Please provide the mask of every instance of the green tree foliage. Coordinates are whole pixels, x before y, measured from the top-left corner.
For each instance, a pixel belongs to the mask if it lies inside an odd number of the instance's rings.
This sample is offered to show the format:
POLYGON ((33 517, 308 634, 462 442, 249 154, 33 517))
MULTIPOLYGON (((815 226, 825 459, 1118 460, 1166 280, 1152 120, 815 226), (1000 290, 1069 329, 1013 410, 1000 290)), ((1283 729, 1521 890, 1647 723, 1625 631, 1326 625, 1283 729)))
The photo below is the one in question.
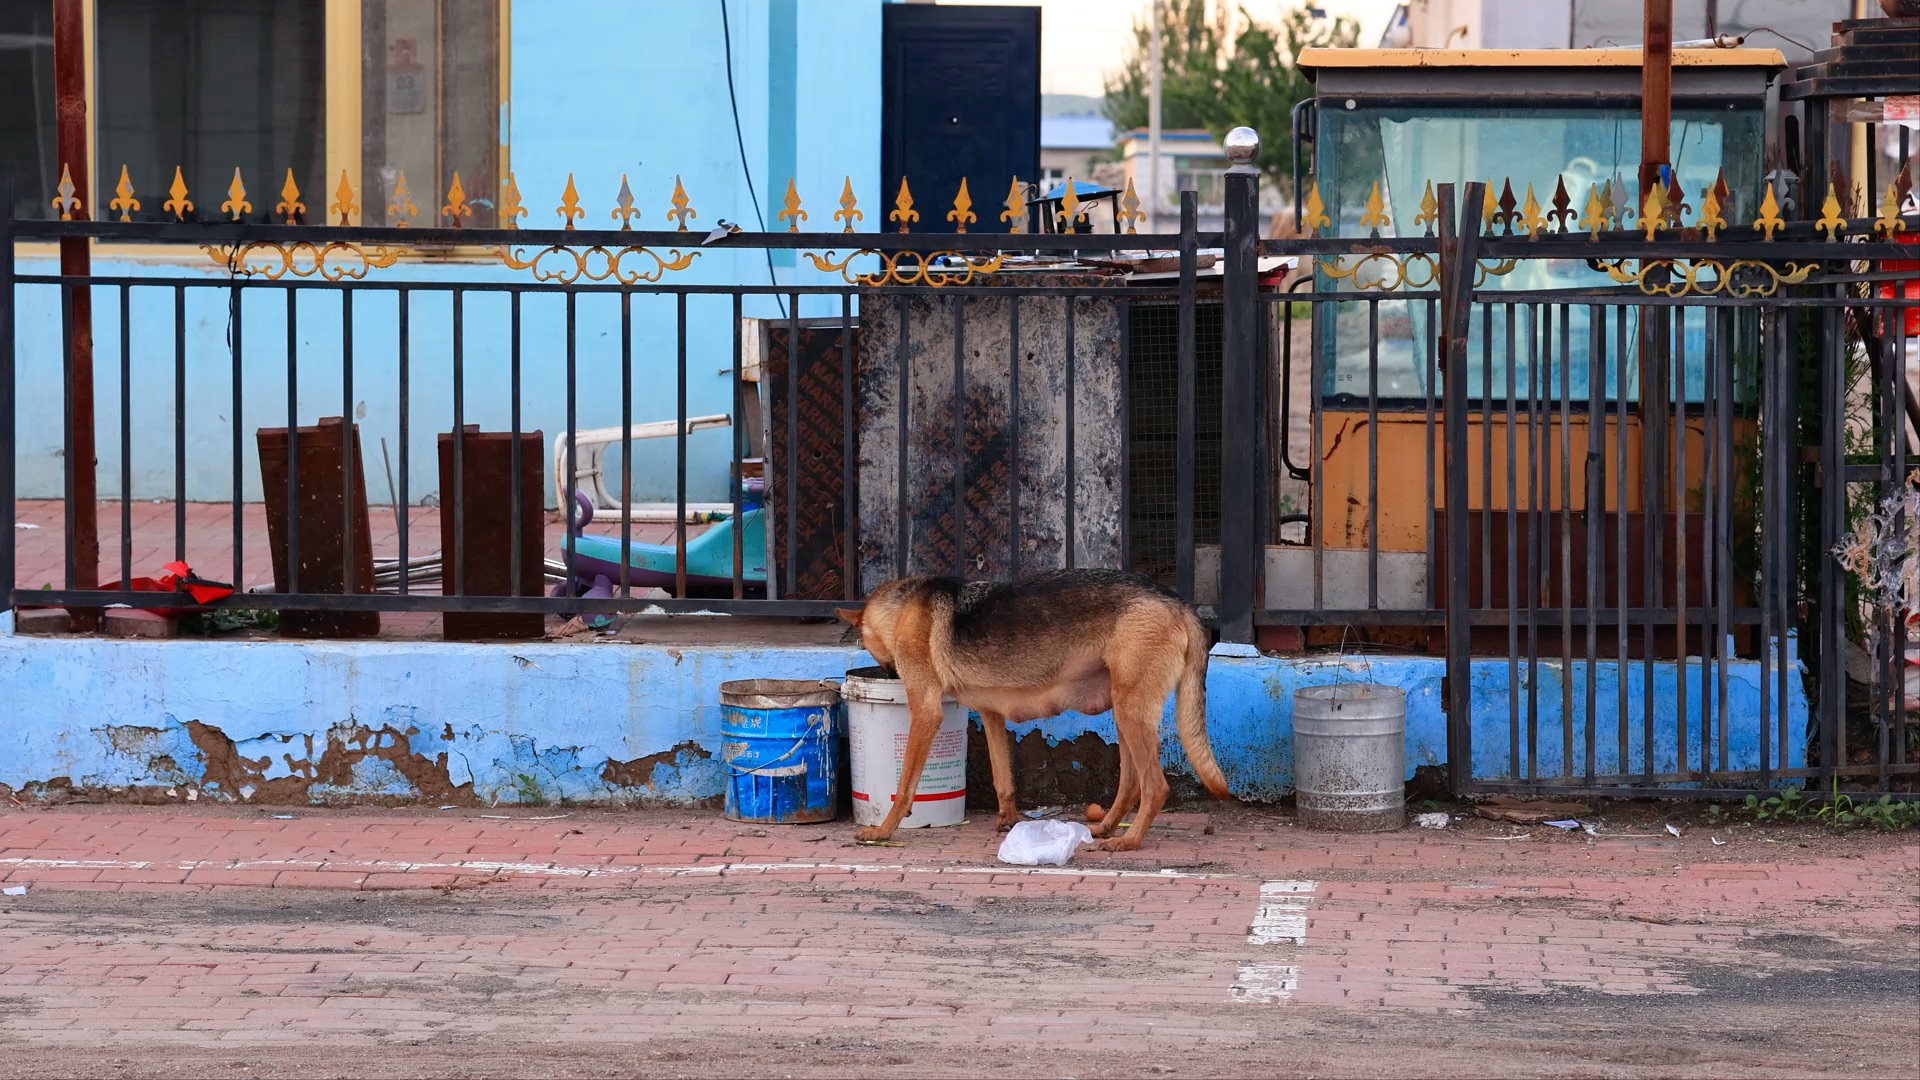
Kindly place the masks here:
MULTIPOLYGON (((1311 95, 1311 85, 1296 63, 1307 47, 1354 47, 1358 40, 1358 22, 1344 17, 1331 20, 1312 17, 1304 6, 1286 12, 1275 25, 1260 22, 1241 7, 1232 12, 1215 0, 1162 0, 1162 122, 1165 129, 1203 128, 1218 138, 1235 126, 1251 126, 1262 135, 1262 149, 1256 163, 1270 180, 1290 187, 1292 166, 1291 113, 1295 103, 1311 95)), ((1151 48, 1151 22, 1144 16, 1135 20, 1133 46, 1122 67, 1106 76, 1103 112, 1120 134, 1147 127, 1151 48)))

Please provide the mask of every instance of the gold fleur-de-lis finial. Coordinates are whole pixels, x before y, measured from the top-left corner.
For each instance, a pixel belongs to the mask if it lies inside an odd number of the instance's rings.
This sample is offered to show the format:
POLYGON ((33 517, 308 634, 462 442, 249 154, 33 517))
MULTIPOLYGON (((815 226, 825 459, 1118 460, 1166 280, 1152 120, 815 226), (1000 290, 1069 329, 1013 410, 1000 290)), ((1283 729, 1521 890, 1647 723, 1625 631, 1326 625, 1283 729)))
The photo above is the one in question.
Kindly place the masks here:
POLYGON ((947 220, 956 223, 956 232, 964 234, 967 230, 967 225, 978 220, 977 215, 971 209, 972 204, 967 182, 963 176, 952 208, 946 215, 947 220))
POLYGON ((1120 202, 1120 210, 1117 216, 1118 220, 1125 223, 1125 231, 1130 234, 1137 233, 1137 225, 1147 216, 1140 208, 1140 201, 1135 191, 1132 179, 1129 175, 1120 202))
POLYGON ((1415 227, 1424 227, 1427 235, 1433 235, 1433 228, 1438 221, 1438 205, 1430 179, 1426 184, 1419 206, 1419 210, 1414 221, 1415 227))
POLYGON ((889 212, 888 219, 898 223, 898 232, 903 233, 909 232, 909 223, 920 220, 920 215, 913 207, 913 201, 906 178, 903 176, 896 198, 895 209, 889 212))
POLYGON ((194 203, 186 197, 189 193, 181 167, 176 166, 176 172, 169 190, 170 198, 163 202, 163 210, 172 213, 177 220, 184 220, 184 215, 194 210, 194 203))
POLYGON ((1080 200, 1074 186, 1073 177, 1068 177, 1065 182, 1064 189, 1057 218, 1060 233, 1071 234, 1076 232, 1079 210, 1080 200))
POLYGON ((1484 190, 1482 210, 1482 231, 1490 234, 1493 227, 1500 215, 1498 197, 1493 181, 1489 178, 1484 190))
POLYGON ((130 211, 141 210, 141 203, 135 196, 135 192, 131 183, 127 165, 123 164, 120 176, 115 188, 116 197, 109 202, 109 210, 119 211, 119 220, 124 222, 131 221, 130 211))
POLYGON ((1717 232, 1726 226, 1727 222, 1723 215, 1721 202, 1712 185, 1708 185, 1702 192, 1702 202, 1699 216, 1695 224, 1705 232, 1706 239, 1710 242, 1717 240, 1717 232))
POLYGON ((1894 234, 1905 230, 1905 223, 1901 218, 1899 212, 1900 197, 1896 185, 1890 183, 1887 187, 1874 222, 1876 232, 1888 239, 1892 239, 1894 234))
POLYGON ((1304 217, 1299 224, 1309 237, 1317 237, 1322 229, 1331 226, 1331 220, 1325 212, 1325 208, 1316 180, 1311 183, 1303 208, 1304 217))
POLYGON ((275 206, 275 212, 282 215, 285 224, 298 224, 298 215, 303 215, 308 207, 299 198, 299 192, 291 167, 287 171, 281 194, 281 199, 275 206))
POLYGON ((1836 241, 1846 230, 1846 221, 1837 194, 1836 185, 1831 184, 1822 208, 1822 217, 1815 223, 1816 230, 1826 232, 1828 241, 1836 241))
POLYGON ((1763 232, 1763 241, 1772 241, 1774 232, 1784 227, 1785 223, 1780 214, 1780 208, 1772 184, 1768 183, 1764 185, 1763 197, 1759 214, 1752 226, 1753 230, 1763 232))
POLYGON ((556 209, 556 213, 563 218, 565 230, 575 229, 575 219, 583 217, 585 212, 579 205, 580 201, 573 173, 569 172, 563 193, 561 206, 556 209))
POLYGON ((67 165, 63 164, 61 177, 56 188, 58 194, 51 202, 51 206, 59 212, 59 220, 70 221, 82 205, 75 193, 76 188, 67 165))
POLYGON ((799 223, 809 218, 808 212, 802 208, 801 198, 798 193, 795 179, 790 176, 783 201, 783 209, 776 213, 776 218, 787 222, 787 230, 790 234, 799 232, 799 223))
POLYGON ((689 230, 688 221, 698 216, 697 211, 692 208, 680 176, 676 173, 674 190, 670 200, 672 208, 666 215, 668 220, 678 220, 678 231, 685 232, 689 230))
POLYGON ((1652 241, 1657 233, 1666 223, 1666 210, 1668 203, 1665 189, 1657 183, 1649 186, 1642 208, 1639 227, 1644 230, 1648 241, 1652 241))
POLYGON ((522 198, 513 174, 508 173, 501 186, 501 195, 498 208, 498 216, 501 227, 511 229, 518 229, 518 219, 525 216, 527 211, 522 202, 522 198))
POLYGON ((610 213, 610 218, 621 221, 621 231, 630 231, 632 218, 641 212, 635 206, 627 174, 623 173, 619 190, 616 197, 616 205, 610 213))
POLYGON ((238 221, 245 214, 252 212, 252 204, 247 199, 240 168, 236 167, 228 191, 228 197, 219 208, 231 215, 231 220, 238 221))
POLYGON ((1608 204, 1602 193, 1602 186, 1592 185, 1589 190, 1584 213, 1580 221, 1581 227, 1587 230, 1591 239, 1597 240, 1600 232, 1608 226, 1608 204))
POLYGON ((1370 229, 1374 235, 1378 235, 1379 231, 1391 225, 1391 220, 1386 211, 1379 181, 1375 180, 1372 185, 1360 223, 1364 227, 1370 229))
POLYGON ((1024 233, 1028 215, 1026 188, 1015 176, 1011 180, 1007 198, 1003 204, 1005 208, 998 217, 1001 221, 1009 223, 1009 233, 1014 234, 1024 233))
POLYGON ((1546 225, 1546 220, 1542 214, 1542 208, 1536 197, 1533 185, 1528 182, 1520 213, 1519 224, 1529 239, 1537 239, 1538 234, 1546 225))
POLYGON ((446 197, 447 201, 440 209, 441 215, 450 218, 454 227, 459 229, 463 224, 463 219, 471 218, 473 210, 467 198, 457 169, 452 175, 450 186, 446 197))
POLYGON ((388 217, 396 227, 405 228, 410 227, 411 219, 418 214, 418 208, 412 199, 404 171, 400 171, 398 175, 387 210, 388 217))
POLYGON ((336 189, 334 202, 329 205, 328 210, 329 215, 338 215, 340 227, 351 225, 351 215, 360 210, 355 198, 355 194, 347 170, 343 168, 341 172, 340 181, 336 189))
POLYGON ((843 222, 843 232, 850 233, 854 231, 855 222, 864 219, 864 212, 858 209, 854 192, 851 185, 850 176, 846 176, 843 183, 843 190, 839 199, 840 208, 832 215, 835 220, 843 222))

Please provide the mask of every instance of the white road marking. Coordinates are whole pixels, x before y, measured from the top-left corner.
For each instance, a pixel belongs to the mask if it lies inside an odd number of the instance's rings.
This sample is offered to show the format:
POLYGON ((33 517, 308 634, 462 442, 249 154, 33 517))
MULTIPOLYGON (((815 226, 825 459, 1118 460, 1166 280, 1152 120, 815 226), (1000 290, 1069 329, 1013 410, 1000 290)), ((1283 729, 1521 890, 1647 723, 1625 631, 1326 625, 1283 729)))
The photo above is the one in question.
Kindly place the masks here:
MULTIPOLYGON (((1262 946, 1305 944, 1308 919, 1307 910, 1317 883, 1303 880, 1279 880, 1262 883, 1260 901, 1249 927, 1248 944, 1262 946)), ((1299 987, 1300 972, 1299 965, 1267 962, 1242 965, 1230 990, 1230 999, 1238 1002, 1268 1004, 1286 1002, 1299 987)))
POLYGON ((1261 963, 1241 966, 1230 992, 1232 1001, 1267 1004, 1285 1002, 1298 989, 1299 968, 1295 965, 1261 963))
POLYGON ((1172 880, 1233 880, 1237 875, 1193 873, 1173 870, 1125 870, 1060 867, 1029 867, 1009 865, 927 866, 900 864, 846 864, 826 862, 735 862, 670 866, 567 865, 562 863, 473 860, 422 862, 391 860, 255 859, 162 861, 26 857, 0 857, 0 867, 153 870, 314 870, 372 873, 440 872, 594 878, 645 876, 686 877, 769 874, 793 871, 957 875, 982 874, 1172 880))

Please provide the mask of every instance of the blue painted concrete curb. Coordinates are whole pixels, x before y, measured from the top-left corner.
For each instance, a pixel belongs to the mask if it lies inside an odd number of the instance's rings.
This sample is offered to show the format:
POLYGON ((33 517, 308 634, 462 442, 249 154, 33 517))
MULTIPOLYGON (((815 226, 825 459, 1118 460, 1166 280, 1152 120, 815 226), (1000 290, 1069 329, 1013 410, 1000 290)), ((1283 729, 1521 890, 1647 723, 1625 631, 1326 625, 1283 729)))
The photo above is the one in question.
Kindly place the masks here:
MULTIPOLYGON (((435 799, 488 802, 692 803, 721 796, 719 683, 740 678, 833 678, 871 659, 845 647, 669 647, 627 644, 157 641, 11 635, 11 616, 0 619, 0 783, 16 789, 65 780, 87 788, 174 787, 295 802, 435 799)), ((1389 683, 1407 692, 1407 767, 1444 762, 1446 741, 1439 658, 1311 659, 1213 656, 1207 680, 1210 741, 1236 796, 1257 800, 1278 799, 1292 790, 1291 693, 1301 687, 1344 680, 1389 683)), ((1508 663, 1491 658, 1473 663, 1475 775, 1497 777, 1509 771, 1508 663)), ((1758 710, 1758 663, 1730 665, 1731 767, 1758 767, 1758 744, 1745 717, 1758 710)), ((1558 773, 1563 758, 1559 664, 1542 665, 1539 674, 1538 769, 1558 773)), ((1675 664, 1654 664, 1656 770, 1677 767, 1675 664)), ((1600 664, 1597 772, 1617 768, 1618 665, 1600 664)), ((1112 716, 1067 715, 1015 726, 1015 737, 1036 730, 1054 744, 1090 732, 1113 742, 1112 716)), ((1688 664, 1687 729, 1696 741, 1702 705, 1699 663, 1688 664)), ((1163 725, 1163 757, 1170 771, 1188 772, 1169 717, 1163 725)), ((1795 677, 1789 719, 1797 743, 1806 729, 1806 704, 1795 677)), ((1628 700, 1636 711, 1644 699, 1644 668, 1636 662, 1627 668, 1628 700)), ((1630 730, 1629 769, 1641 767, 1642 724, 1630 730)), ((1577 712, 1585 708, 1585 664, 1572 668, 1577 712)), ((1576 769, 1584 766, 1585 730, 1575 721, 1576 769)), ((1801 763, 1797 745, 1786 764, 1801 763)))

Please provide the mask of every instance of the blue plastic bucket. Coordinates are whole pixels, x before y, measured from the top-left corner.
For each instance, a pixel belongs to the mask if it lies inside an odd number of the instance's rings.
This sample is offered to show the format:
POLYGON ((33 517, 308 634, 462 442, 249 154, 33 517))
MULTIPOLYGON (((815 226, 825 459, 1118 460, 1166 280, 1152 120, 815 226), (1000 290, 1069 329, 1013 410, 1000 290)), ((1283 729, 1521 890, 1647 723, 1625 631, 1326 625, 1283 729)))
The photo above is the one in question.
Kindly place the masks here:
POLYGON ((722 760, 728 772, 723 814, 727 819, 757 823, 801 823, 831 821, 837 816, 840 767, 837 750, 840 692, 835 682, 758 679, 725 682, 720 686, 722 721, 722 760))

